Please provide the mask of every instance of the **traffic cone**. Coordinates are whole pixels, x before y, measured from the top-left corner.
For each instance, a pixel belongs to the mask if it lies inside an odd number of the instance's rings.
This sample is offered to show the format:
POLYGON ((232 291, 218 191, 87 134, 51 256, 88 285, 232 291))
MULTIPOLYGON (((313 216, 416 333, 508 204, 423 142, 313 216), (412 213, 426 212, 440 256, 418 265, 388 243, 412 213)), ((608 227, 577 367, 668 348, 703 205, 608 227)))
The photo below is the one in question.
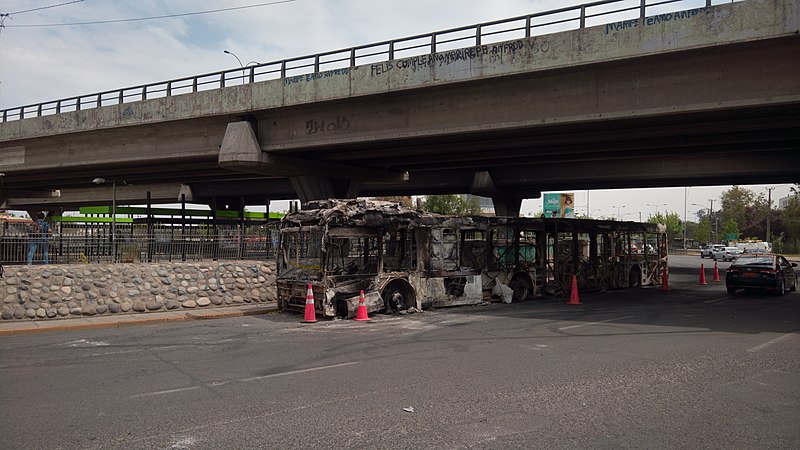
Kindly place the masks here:
POLYGON ((582 304, 579 299, 577 280, 576 274, 572 276, 572 285, 571 289, 570 300, 566 304, 574 305, 578 305, 582 304))
POLYGON ((712 281, 713 282, 721 282, 720 277, 718 269, 717 263, 715 260, 714 267, 712 281))
POLYGON ((706 279, 704 271, 704 266, 701 262, 700 272, 699 283, 697 284, 702 285, 707 285, 706 279))
POLYGON ((316 323, 317 321, 315 314, 315 307, 314 296, 311 283, 309 284, 307 290, 306 300, 304 314, 304 319, 300 322, 305 323, 316 323))
POLYGON ((669 291, 670 289, 668 283, 668 270, 669 269, 665 268, 662 272, 662 282, 661 291, 669 291))
POLYGON ((368 321, 370 320, 368 316, 364 295, 364 291, 361 289, 360 294, 359 303, 357 311, 357 315, 355 319, 357 321, 368 321))

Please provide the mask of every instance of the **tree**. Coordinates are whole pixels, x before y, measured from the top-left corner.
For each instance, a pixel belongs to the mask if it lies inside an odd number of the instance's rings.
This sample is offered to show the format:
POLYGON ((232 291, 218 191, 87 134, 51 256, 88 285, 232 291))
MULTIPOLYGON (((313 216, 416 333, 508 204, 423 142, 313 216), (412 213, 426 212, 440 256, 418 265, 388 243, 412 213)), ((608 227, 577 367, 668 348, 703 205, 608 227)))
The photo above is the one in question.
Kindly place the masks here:
POLYGON ((669 213, 660 213, 652 215, 648 218, 648 223, 659 224, 663 224, 666 226, 667 230, 668 239, 682 238, 683 234, 682 220, 681 219, 677 212, 671 212, 669 213))
POLYGON ((765 239, 766 235, 766 216, 770 215, 771 222, 775 222, 775 213, 769 206, 767 201, 763 194, 757 195, 752 191, 738 186, 734 186, 722 194, 720 217, 723 227, 731 221, 735 222, 737 230, 741 236, 765 239))
POLYGON ((738 240, 739 232, 738 223, 731 219, 728 219, 723 225, 722 231, 723 235, 736 235, 738 240))
POLYGON ((711 229, 709 217, 705 217, 701 218, 696 228, 694 236, 695 241, 699 243, 710 243, 711 239, 711 229))
POLYGON ((800 197, 798 197, 798 189, 800 189, 800 183, 791 189, 794 196, 789 202, 787 206, 781 212, 781 220, 784 226, 782 236, 783 247, 780 251, 786 253, 796 253, 800 252, 800 197))
POLYGON ((435 213, 449 215, 475 215, 481 212, 478 198, 474 196, 465 196, 454 194, 448 195, 432 195, 426 196, 423 206, 424 210, 435 213))

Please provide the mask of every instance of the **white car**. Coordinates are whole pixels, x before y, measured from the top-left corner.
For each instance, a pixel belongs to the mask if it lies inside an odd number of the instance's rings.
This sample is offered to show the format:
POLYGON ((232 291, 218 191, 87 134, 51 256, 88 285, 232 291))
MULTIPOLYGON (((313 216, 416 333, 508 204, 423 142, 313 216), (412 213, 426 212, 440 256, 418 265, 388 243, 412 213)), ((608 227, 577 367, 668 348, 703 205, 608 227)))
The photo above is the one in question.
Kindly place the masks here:
POLYGON ((713 258, 715 252, 719 251, 725 248, 725 246, 721 244, 712 244, 714 245, 707 246, 701 249, 700 256, 701 258, 710 257, 708 258, 713 258))
POLYGON ((724 247, 713 252, 712 256, 715 261, 719 260, 726 261, 732 261, 742 254, 742 251, 736 247, 724 247))

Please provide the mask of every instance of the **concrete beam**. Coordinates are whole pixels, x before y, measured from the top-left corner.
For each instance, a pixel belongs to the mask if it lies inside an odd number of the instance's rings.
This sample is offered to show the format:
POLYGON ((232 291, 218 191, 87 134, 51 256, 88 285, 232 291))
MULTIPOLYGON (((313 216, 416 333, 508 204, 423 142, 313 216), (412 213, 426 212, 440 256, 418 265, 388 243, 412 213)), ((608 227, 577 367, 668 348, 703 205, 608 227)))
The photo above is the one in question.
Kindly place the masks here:
MULTIPOLYGON (((63 189, 59 197, 45 197, 9 198, 6 202, 6 208, 25 210, 29 209, 38 210, 47 210, 59 207, 70 208, 93 205, 110 205, 112 201, 112 187, 109 183, 95 187, 63 189)), ((146 203, 148 191, 154 203, 174 203, 179 201, 182 190, 186 193, 186 187, 178 183, 159 184, 158 183, 139 185, 116 185, 116 204, 133 204, 146 203)))
MULTIPOLYGON (((472 80, 564 69, 682 51, 688 49, 710 48, 709 55, 721 45, 769 39, 796 34, 800 20, 799 0, 761 0, 733 3, 670 13, 654 18, 636 19, 522 39, 365 65, 217 89, 59 114, 57 118, 50 116, 0 123, 0 142, 43 136, 137 126, 159 122, 175 122, 203 117, 236 116, 260 111, 362 96, 367 97, 424 87, 450 85, 472 80)), ((305 117, 301 126, 311 131, 328 129, 330 122, 340 126, 335 117, 314 115, 305 117)))
POLYGON ((408 181, 410 175, 406 172, 392 172, 321 160, 307 159, 274 154, 262 151, 252 127, 248 121, 229 123, 222 141, 219 156, 219 164, 222 168, 275 177, 299 177, 318 176, 332 178, 366 181, 373 183, 399 183, 408 181))
POLYGON ((362 183, 360 181, 328 177, 301 176, 299 177, 291 177, 290 179, 301 202, 304 203, 311 200, 321 200, 331 198, 346 199, 358 197, 362 183))

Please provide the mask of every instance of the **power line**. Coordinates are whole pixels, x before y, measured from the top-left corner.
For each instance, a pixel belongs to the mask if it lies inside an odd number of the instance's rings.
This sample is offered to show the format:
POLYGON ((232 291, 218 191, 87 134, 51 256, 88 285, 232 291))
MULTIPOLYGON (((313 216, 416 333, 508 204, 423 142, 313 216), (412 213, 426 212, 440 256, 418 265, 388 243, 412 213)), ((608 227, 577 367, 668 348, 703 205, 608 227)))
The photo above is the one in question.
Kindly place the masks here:
POLYGON ((30 12, 53 8, 68 5, 85 1, 86 0, 75 0, 67 2, 48 6, 41 7, 10 13, 4 15, 15 15, 30 12))
POLYGON ((210 10, 158 16, 137 18, 133 18, 85 22, 65 23, 37 24, 19 25, 5 25, 9 28, 53 27, 66 26, 75 26, 88 25, 118 23, 151 20, 198 15, 254 8, 284 3, 294 2, 296 0, 279 0, 275 1, 251 5, 210 10))

